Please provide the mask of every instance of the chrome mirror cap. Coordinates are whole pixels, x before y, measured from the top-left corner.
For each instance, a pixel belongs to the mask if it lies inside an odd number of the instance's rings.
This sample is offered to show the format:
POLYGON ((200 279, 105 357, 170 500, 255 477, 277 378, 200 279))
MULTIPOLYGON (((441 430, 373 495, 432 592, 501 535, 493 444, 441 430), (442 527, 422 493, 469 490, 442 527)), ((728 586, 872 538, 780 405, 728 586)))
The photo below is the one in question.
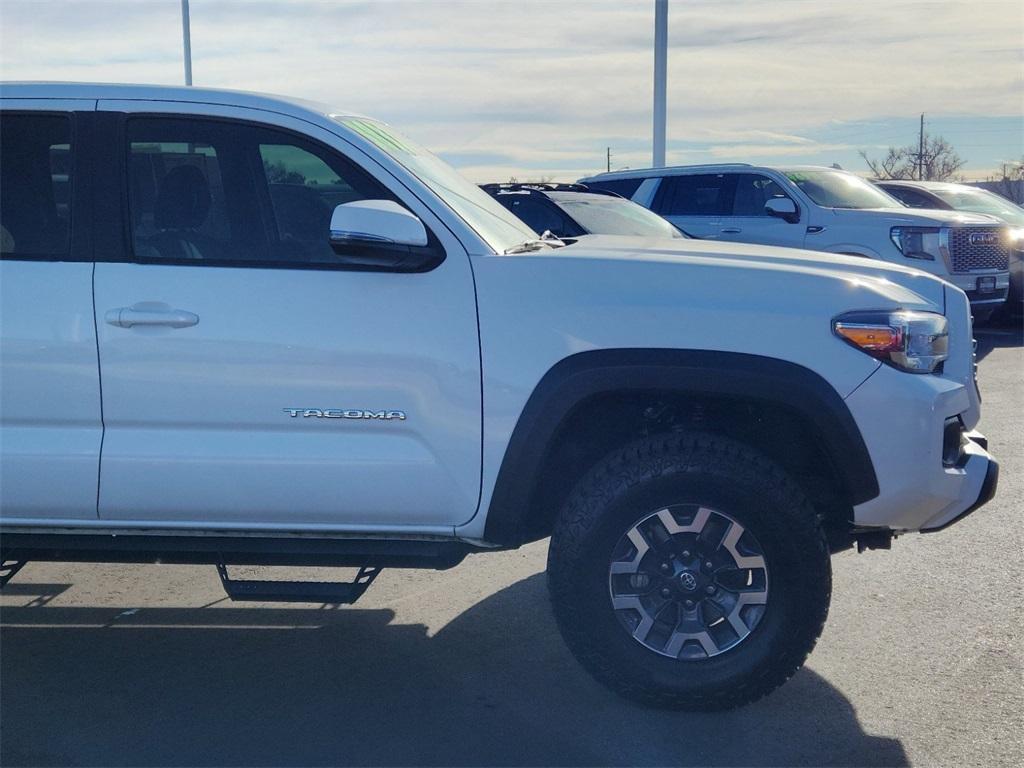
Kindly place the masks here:
POLYGON ((367 243, 409 246, 426 246, 428 242, 427 232, 421 220, 396 202, 388 200, 362 200, 337 205, 332 215, 330 227, 330 241, 332 245, 367 243))

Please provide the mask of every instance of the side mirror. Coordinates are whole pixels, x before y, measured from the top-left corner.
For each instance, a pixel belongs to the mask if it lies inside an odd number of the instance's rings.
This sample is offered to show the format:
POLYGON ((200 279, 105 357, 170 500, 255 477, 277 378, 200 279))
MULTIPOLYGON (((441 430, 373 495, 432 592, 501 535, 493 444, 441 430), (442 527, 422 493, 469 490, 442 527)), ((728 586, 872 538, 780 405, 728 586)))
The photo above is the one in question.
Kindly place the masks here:
POLYGON ((440 246, 431 244, 427 231, 421 220, 396 202, 389 200, 363 200, 337 205, 331 217, 329 240, 332 249, 346 263, 357 269, 409 272, 428 271, 444 260, 444 253, 440 246))
POLYGON ((799 220, 799 213, 795 203, 790 199, 786 197, 775 197, 767 200, 764 208, 767 215, 781 218, 790 223, 797 223, 799 220))

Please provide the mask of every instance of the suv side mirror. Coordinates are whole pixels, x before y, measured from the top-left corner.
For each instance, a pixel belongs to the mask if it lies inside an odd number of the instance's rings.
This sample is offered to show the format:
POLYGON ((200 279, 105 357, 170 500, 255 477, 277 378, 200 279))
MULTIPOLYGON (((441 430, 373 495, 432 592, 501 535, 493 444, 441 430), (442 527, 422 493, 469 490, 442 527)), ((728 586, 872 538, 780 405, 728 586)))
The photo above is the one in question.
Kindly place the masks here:
POLYGON ((436 242, 432 243, 421 220, 396 202, 389 200, 363 200, 341 204, 336 207, 331 218, 329 240, 332 249, 347 264, 359 269, 410 272, 426 271, 435 267, 444 260, 444 251, 436 242))
POLYGON ((786 197, 775 197, 767 200, 764 208, 767 215, 781 218, 790 223, 797 223, 799 220, 799 213, 795 203, 790 199, 786 197))

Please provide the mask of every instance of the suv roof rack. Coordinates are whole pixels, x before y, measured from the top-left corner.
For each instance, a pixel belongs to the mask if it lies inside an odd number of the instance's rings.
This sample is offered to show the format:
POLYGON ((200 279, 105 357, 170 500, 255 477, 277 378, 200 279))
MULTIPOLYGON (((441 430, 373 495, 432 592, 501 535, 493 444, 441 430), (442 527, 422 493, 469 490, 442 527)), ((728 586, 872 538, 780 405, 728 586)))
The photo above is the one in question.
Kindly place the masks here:
POLYGON ((582 192, 609 196, 622 197, 617 194, 606 190, 593 188, 581 183, 529 182, 510 182, 508 183, 489 183, 480 185, 481 189, 492 194, 499 192, 533 192, 537 193, 552 192, 582 192))
POLYGON ((602 172, 583 178, 587 180, 608 179, 617 177, 632 178, 644 178, 653 177, 679 170, 684 170, 726 168, 746 168, 753 167, 751 163, 737 162, 728 163, 707 163, 658 167, 636 168, 624 169, 616 171, 602 172))

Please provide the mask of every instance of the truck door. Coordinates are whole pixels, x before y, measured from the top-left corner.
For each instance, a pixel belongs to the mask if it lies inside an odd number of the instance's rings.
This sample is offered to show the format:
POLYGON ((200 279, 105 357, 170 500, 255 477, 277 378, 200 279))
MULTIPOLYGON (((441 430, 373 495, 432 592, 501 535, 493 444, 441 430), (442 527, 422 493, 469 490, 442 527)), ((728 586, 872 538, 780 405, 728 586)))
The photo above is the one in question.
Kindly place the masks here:
POLYGON ((299 120, 231 107, 216 116, 174 114, 173 103, 100 102, 100 109, 123 113, 110 145, 118 148, 127 219, 124 253, 110 253, 96 268, 96 310, 106 423, 99 502, 101 518, 205 526, 445 532, 474 515, 480 491, 481 431, 481 379, 474 289, 467 253, 427 210, 383 170, 367 170, 339 138, 299 120), (445 261, 428 272, 409 274, 350 265, 334 254, 328 242, 331 213, 340 202, 393 198, 413 211, 445 250, 445 261))
POLYGON ((31 106, 16 99, 0 99, 0 238, 3 250, 0 265, 0 513, 6 519, 72 520, 95 519, 100 446, 102 434, 100 391, 92 299, 92 265, 89 232, 87 197, 79 188, 79 144, 75 137, 75 109, 92 109, 96 101, 71 100, 31 106))

